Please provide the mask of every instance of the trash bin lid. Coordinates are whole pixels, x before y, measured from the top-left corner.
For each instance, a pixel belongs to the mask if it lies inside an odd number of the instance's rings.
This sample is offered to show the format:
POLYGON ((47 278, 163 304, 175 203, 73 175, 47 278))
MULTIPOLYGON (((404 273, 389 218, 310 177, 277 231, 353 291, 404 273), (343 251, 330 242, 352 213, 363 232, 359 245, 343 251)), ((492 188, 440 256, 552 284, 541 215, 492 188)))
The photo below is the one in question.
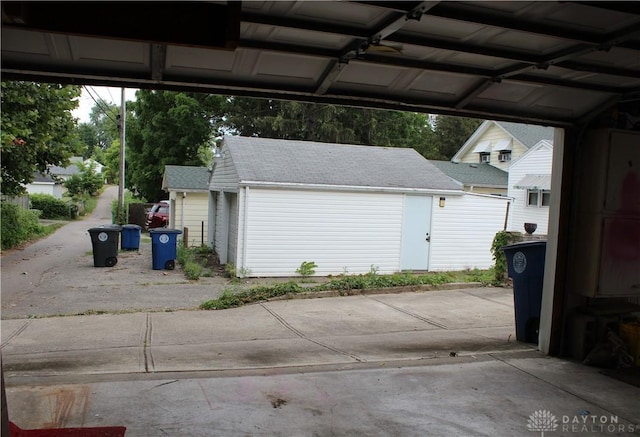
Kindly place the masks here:
POLYGON ((141 229, 141 226, 134 224, 126 224, 121 227, 124 229, 134 229, 138 230, 141 229))
POLYGON ((530 241, 526 241, 515 243, 501 247, 500 250, 509 250, 524 249, 532 247, 542 246, 546 246, 547 242, 546 240, 532 240, 530 241))
POLYGON ((91 232, 112 231, 121 231, 121 226, 117 225, 113 224, 115 225, 104 225, 97 227, 90 228, 88 231, 91 232))
POLYGON ((182 231, 176 229, 166 228, 153 228, 149 230, 150 235, 151 234, 157 234, 155 233, 162 234, 182 234, 182 231))

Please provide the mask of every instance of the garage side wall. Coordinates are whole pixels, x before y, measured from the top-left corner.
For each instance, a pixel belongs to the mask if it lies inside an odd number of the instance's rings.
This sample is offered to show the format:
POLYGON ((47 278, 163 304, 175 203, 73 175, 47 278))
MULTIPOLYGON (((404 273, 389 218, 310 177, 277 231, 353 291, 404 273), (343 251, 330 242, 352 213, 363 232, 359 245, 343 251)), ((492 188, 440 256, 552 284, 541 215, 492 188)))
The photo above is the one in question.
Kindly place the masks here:
POLYGON ((246 227, 244 243, 243 264, 248 276, 297 276, 295 271, 304 260, 317 263, 316 276, 345 273, 354 274, 370 272, 373 265, 379 273, 391 273, 399 271, 403 204, 402 194, 335 192, 304 190, 288 190, 252 188, 249 195, 244 220, 246 227))
POLYGON ((438 271, 474 269, 472 268, 487 269, 493 265, 491 246, 496 233, 504 229, 505 217, 509 199, 493 196, 486 196, 469 193, 462 196, 447 196, 443 207, 440 207, 436 197, 433 208, 430 265, 429 270, 438 271))

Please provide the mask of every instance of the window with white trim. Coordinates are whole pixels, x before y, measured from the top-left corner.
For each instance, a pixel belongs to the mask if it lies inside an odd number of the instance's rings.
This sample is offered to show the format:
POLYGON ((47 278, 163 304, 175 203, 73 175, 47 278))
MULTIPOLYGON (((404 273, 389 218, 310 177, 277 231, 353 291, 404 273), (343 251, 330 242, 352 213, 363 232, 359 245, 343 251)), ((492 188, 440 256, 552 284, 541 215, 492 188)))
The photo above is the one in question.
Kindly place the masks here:
POLYGON ((490 153, 486 152, 487 153, 483 152, 479 154, 479 162, 482 163, 489 163, 490 161, 490 153))
POLYGON ((548 190, 529 189, 527 192, 527 206, 534 207, 548 207, 550 204, 550 191, 548 190))
POLYGON ((499 152, 499 156, 498 158, 499 162, 506 162, 511 160, 511 151, 509 150, 503 150, 499 152))

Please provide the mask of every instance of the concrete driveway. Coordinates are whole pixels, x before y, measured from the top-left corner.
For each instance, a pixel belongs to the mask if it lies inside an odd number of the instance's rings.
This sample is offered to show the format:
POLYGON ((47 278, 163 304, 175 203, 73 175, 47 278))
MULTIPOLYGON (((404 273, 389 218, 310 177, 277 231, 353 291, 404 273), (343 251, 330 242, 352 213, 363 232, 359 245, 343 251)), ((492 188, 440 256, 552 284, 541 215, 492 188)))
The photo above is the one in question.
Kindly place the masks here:
POLYGON ((506 288, 466 288, 399 293, 272 301, 221 311, 193 311, 201 301, 214 297, 227 283, 222 277, 189 284, 179 271, 152 271, 150 252, 122 253, 115 268, 93 268, 88 228, 108 222, 106 213, 97 211, 92 218, 69 224, 52 236, 20 251, 2 255, 2 361, 10 419, 25 429, 126 425, 128 436, 370 436, 421 436, 425 435, 488 436, 538 435, 527 428, 536 412, 546 411, 557 417, 557 435, 636 435, 640 428, 637 406, 640 389, 599 374, 597 369, 539 354, 534 345, 515 341, 512 289, 506 288), (565 429, 575 418, 617 420, 613 429, 565 429), (102 310, 112 314, 54 317, 102 310))

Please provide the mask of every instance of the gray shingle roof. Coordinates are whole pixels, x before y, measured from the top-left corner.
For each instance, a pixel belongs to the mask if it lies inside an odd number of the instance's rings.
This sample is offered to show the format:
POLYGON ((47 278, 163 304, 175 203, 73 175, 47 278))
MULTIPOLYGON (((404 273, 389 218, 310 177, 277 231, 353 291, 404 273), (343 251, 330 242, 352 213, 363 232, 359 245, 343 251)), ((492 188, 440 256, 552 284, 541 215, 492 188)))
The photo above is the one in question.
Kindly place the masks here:
POLYGON ((542 126, 501 121, 494 121, 496 123, 512 135, 526 147, 531 148, 541 140, 548 140, 553 143, 554 133, 554 128, 542 126))
POLYGON ((466 185, 501 187, 507 188, 508 182, 508 173, 498 168, 486 163, 473 164, 463 163, 456 163, 448 161, 443 161, 431 160, 429 161, 450 177, 466 185))
POLYGON ((208 190, 209 184, 210 170, 206 167, 188 166, 170 165, 166 165, 163 182, 163 188, 171 190, 208 190))
POLYGON ((453 181, 413 149, 326 143, 303 141, 226 136, 222 147, 230 153, 231 158, 241 182, 297 183, 301 184, 385 188, 408 188, 442 190, 461 190, 461 186, 453 181))
POLYGON ((55 180, 50 174, 45 174, 38 172, 34 172, 33 175, 33 182, 48 183, 59 183, 61 182, 55 180))
POLYGON ((62 167, 54 165, 49 166, 48 171, 50 174, 58 176, 69 176, 80 173, 78 166, 74 163, 73 163, 66 167, 62 167))

